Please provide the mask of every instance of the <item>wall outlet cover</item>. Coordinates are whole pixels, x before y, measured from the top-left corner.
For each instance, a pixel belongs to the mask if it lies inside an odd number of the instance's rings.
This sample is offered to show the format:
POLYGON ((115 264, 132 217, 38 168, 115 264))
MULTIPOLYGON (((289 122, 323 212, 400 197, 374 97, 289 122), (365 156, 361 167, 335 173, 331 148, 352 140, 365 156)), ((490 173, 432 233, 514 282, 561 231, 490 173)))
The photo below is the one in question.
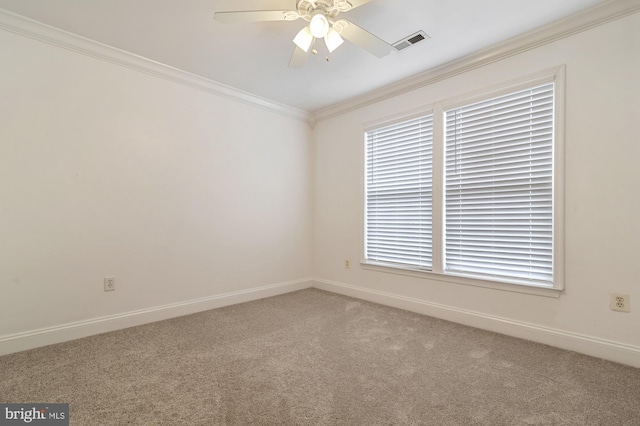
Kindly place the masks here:
POLYGON ((630 295, 623 294, 611 293, 610 296, 610 309, 614 311, 623 312, 630 312, 630 295))
POLYGON ((115 277, 105 277, 104 280, 104 291, 106 292, 111 291, 115 291, 115 277))

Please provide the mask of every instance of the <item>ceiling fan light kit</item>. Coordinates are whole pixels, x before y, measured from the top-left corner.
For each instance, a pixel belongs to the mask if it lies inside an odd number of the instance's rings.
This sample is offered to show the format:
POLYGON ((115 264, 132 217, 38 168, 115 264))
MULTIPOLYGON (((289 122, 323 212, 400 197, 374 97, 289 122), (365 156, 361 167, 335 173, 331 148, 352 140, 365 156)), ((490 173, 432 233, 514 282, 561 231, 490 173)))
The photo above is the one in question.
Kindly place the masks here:
POLYGON ((330 27, 329 22, 323 12, 318 10, 319 11, 315 11, 310 21, 309 26, 312 35, 317 38, 324 38, 328 32, 330 27))
POLYGON ((314 37, 310 30, 309 26, 305 26, 302 30, 301 29, 293 40, 296 45, 305 52, 308 52, 314 40, 314 37))
POLYGON ((344 43, 343 39, 340 35, 334 28, 330 28, 324 38, 329 53, 331 53, 337 48, 344 43))
POLYGON ((393 50, 393 46, 349 21, 342 19, 336 20, 338 14, 346 12, 370 2, 372 0, 298 0, 295 4, 296 10, 255 10, 220 12, 215 13, 214 18, 220 22, 231 23, 235 22, 292 21, 299 19, 303 19, 309 23, 297 33, 293 40, 296 46, 288 67, 295 68, 303 66, 307 55, 316 39, 323 38, 329 54, 343 44, 345 39, 378 57, 384 57, 393 50))

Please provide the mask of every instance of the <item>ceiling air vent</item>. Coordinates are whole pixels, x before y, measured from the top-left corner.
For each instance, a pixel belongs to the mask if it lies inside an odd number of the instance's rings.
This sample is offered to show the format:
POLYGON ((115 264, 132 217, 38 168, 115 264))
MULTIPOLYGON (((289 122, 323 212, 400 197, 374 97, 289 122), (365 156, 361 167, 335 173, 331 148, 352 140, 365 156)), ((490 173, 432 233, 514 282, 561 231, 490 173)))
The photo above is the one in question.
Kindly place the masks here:
POLYGON ((413 45, 422 41, 430 38, 424 31, 420 31, 407 37, 393 44, 393 47, 398 51, 403 50, 413 45))

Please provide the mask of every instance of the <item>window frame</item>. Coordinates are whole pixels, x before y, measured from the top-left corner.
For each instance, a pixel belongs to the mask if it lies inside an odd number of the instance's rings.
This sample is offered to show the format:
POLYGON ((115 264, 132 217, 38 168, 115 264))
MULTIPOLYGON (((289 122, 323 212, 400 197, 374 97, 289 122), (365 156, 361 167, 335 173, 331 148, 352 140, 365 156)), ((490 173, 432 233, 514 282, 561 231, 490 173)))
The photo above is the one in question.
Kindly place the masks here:
MULTIPOLYGON (((401 116, 391 121, 387 121, 383 124, 368 129, 365 133, 364 168, 364 174, 365 174, 363 187, 364 201, 364 207, 366 208, 368 195, 367 186, 366 182, 368 178, 367 159, 368 154, 366 146, 368 145, 368 141, 366 135, 369 131, 378 130, 394 125, 411 121, 428 116, 432 116, 432 146, 435 133, 434 123, 435 117, 432 110, 421 110, 408 116, 401 116)), ((363 259, 366 259, 367 249, 367 240, 368 234, 367 232, 368 226, 366 209, 364 214, 364 224, 363 222, 364 232, 363 259)), ((411 265, 398 263, 387 263, 383 261, 369 261, 370 263, 394 265, 400 268, 411 268, 411 265)), ((432 170, 432 177, 434 176, 434 172, 432 170)), ((433 256, 433 245, 432 247, 432 258, 433 256)), ((417 267, 418 270, 425 270, 417 267)), ((432 167, 434 165, 432 157, 432 167)), ((433 181, 432 183, 432 191, 433 189, 433 181)), ((432 243, 433 241, 433 234, 432 236, 432 243)))
POLYGON ((483 88, 437 102, 431 105, 367 123, 361 127, 363 131, 361 177, 362 210, 361 265, 364 270, 390 273, 450 283, 552 297, 558 297, 564 290, 564 154, 565 102, 565 66, 562 65, 499 84, 483 88), (512 278, 482 277, 461 273, 445 272, 443 268, 444 264, 444 208, 445 162, 444 113, 448 110, 552 82, 554 83, 554 135, 553 158, 553 286, 548 286, 512 278), (433 189, 433 224, 433 266, 431 270, 395 264, 389 264, 366 259, 366 166, 366 132, 408 120, 433 113, 433 174, 432 179, 433 189))

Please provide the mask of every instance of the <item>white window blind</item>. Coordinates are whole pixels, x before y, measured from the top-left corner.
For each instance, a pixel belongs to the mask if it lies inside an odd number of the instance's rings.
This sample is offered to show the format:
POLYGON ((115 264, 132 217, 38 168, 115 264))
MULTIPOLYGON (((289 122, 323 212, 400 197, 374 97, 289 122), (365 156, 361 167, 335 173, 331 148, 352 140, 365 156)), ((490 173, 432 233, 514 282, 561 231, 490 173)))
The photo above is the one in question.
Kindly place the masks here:
POLYGON ((551 286, 553 271, 553 169, 554 83, 541 86, 446 111, 445 116, 446 169, 445 184, 445 271, 473 275, 505 277, 540 282, 551 286))
POLYGON ((366 155, 365 258, 376 262, 395 263, 430 269, 432 265, 432 181, 433 139, 433 115, 428 115, 366 132, 366 155))

